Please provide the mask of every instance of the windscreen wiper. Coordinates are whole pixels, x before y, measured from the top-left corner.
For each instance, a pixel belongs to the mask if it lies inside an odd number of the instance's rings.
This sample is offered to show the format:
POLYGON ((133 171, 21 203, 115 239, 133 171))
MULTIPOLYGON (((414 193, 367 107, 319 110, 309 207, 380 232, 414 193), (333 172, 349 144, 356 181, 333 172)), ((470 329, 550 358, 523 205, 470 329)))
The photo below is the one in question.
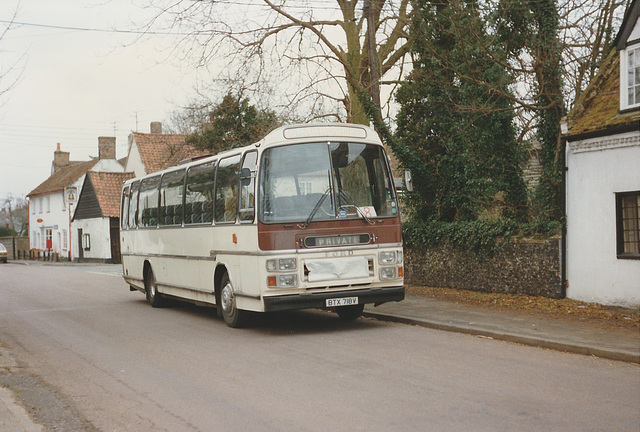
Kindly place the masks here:
POLYGON ((311 222, 313 218, 316 214, 331 191, 331 187, 329 187, 323 194, 315 205, 308 217, 303 224, 298 224, 299 228, 305 229, 311 222))

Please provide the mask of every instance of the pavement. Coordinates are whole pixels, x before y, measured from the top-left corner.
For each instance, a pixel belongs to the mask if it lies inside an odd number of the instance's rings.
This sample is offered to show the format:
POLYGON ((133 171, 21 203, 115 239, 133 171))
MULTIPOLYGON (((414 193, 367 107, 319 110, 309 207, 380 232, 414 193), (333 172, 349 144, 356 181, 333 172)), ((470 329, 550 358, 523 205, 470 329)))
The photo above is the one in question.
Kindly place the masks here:
POLYGON ((560 320, 524 312, 495 310, 471 305, 465 305, 418 296, 407 295, 404 301, 386 303, 377 307, 366 305, 364 315, 377 319, 484 337, 531 346, 625 362, 640 364, 640 332, 626 329, 605 329, 577 320, 560 320))

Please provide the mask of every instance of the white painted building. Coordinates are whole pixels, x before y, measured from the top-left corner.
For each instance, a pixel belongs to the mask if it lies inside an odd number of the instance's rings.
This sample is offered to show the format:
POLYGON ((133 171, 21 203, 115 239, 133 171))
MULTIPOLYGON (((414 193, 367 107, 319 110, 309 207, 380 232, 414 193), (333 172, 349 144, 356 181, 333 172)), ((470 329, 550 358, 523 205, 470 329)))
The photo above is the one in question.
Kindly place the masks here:
POLYGON ((75 203, 81 191, 85 175, 89 170, 116 172, 121 172, 125 169, 115 158, 115 137, 99 137, 99 158, 80 162, 70 161, 70 154, 61 150, 59 143, 52 164, 51 176, 28 194, 29 204, 29 245, 30 249, 37 252, 44 251, 57 253, 62 257, 73 259, 72 248, 73 237, 71 229, 71 221, 75 207, 75 203))
POLYGON ((114 263, 120 262, 120 254, 119 223, 120 219, 119 210, 121 192, 124 181, 134 177, 133 173, 113 172, 100 172, 88 171, 85 177, 82 189, 74 214, 71 226, 73 235, 77 235, 77 241, 72 243, 72 254, 75 260, 114 263))
POLYGON ((566 204, 567 226, 566 256, 567 296, 574 299, 610 305, 640 306, 640 25, 639 21, 640 3, 634 0, 629 7, 616 40, 616 46, 601 66, 599 73, 580 98, 566 120, 564 139, 566 144, 566 204))

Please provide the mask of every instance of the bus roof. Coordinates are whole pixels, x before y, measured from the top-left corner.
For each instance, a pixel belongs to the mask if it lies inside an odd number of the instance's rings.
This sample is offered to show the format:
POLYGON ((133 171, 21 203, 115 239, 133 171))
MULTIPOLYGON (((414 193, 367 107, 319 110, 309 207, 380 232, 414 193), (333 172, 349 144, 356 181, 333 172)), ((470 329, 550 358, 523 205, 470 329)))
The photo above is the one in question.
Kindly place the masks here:
POLYGON ((202 156, 189 160, 181 161, 179 165, 174 166, 126 181, 125 185, 141 179, 162 174, 176 170, 187 169, 191 166, 242 153, 250 149, 265 148, 296 142, 301 143, 315 141, 319 138, 334 138, 338 140, 348 139, 352 141, 373 143, 383 145, 377 133, 370 127, 358 124, 340 123, 310 123, 306 124, 295 124, 282 126, 272 131, 261 140, 255 143, 246 146, 228 150, 209 156, 202 156))

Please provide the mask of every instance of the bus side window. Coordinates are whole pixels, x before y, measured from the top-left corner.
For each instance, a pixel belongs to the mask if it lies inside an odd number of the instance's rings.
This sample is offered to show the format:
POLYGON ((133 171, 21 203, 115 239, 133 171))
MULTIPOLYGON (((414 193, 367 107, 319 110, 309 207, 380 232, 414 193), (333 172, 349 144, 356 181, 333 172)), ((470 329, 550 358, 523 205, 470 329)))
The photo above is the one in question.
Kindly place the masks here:
POLYGON ((159 224, 161 226, 181 225, 183 213, 182 209, 183 189, 185 174, 185 169, 178 171, 165 173, 162 177, 160 192, 160 205, 158 214, 159 224))
POLYGON ((187 174, 184 211, 184 225, 203 223, 211 224, 213 217, 213 193, 215 178, 215 173, 216 161, 212 161, 206 163, 190 167, 187 174))
POLYGON ((218 167, 216 176, 215 195, 215 223, 232 223, 236 221, 238 204, 237 204, 239 177, 239 169, 240 155, 236 155, 220 160, 218 167))
POLYGON ((137 225, 137 210, 138 204, 139 186, 139 182, 135 182, 131 184, 129 205, 128 228, 135 228, 137 225))
POLYGON ((138 226, 143 227, 155 227, 158 223, 158 206, 159 190, 160 176, 151 177, 143 179, 140 186, 138 210, 138 226))
POLYGON ((244 158, 240 172, 240 193, 239 214, 239 218, 242 223, 249 223, 253 222, 255 215, 255 178, 257 159, 257 151, 247 152, 244 158))
POLYGON ((126 186, 122 192, 121 201, 120 222, 120 226, 122 230, 127 229, 128 225, 129 204, 130 194, 130 186, 126 186))

